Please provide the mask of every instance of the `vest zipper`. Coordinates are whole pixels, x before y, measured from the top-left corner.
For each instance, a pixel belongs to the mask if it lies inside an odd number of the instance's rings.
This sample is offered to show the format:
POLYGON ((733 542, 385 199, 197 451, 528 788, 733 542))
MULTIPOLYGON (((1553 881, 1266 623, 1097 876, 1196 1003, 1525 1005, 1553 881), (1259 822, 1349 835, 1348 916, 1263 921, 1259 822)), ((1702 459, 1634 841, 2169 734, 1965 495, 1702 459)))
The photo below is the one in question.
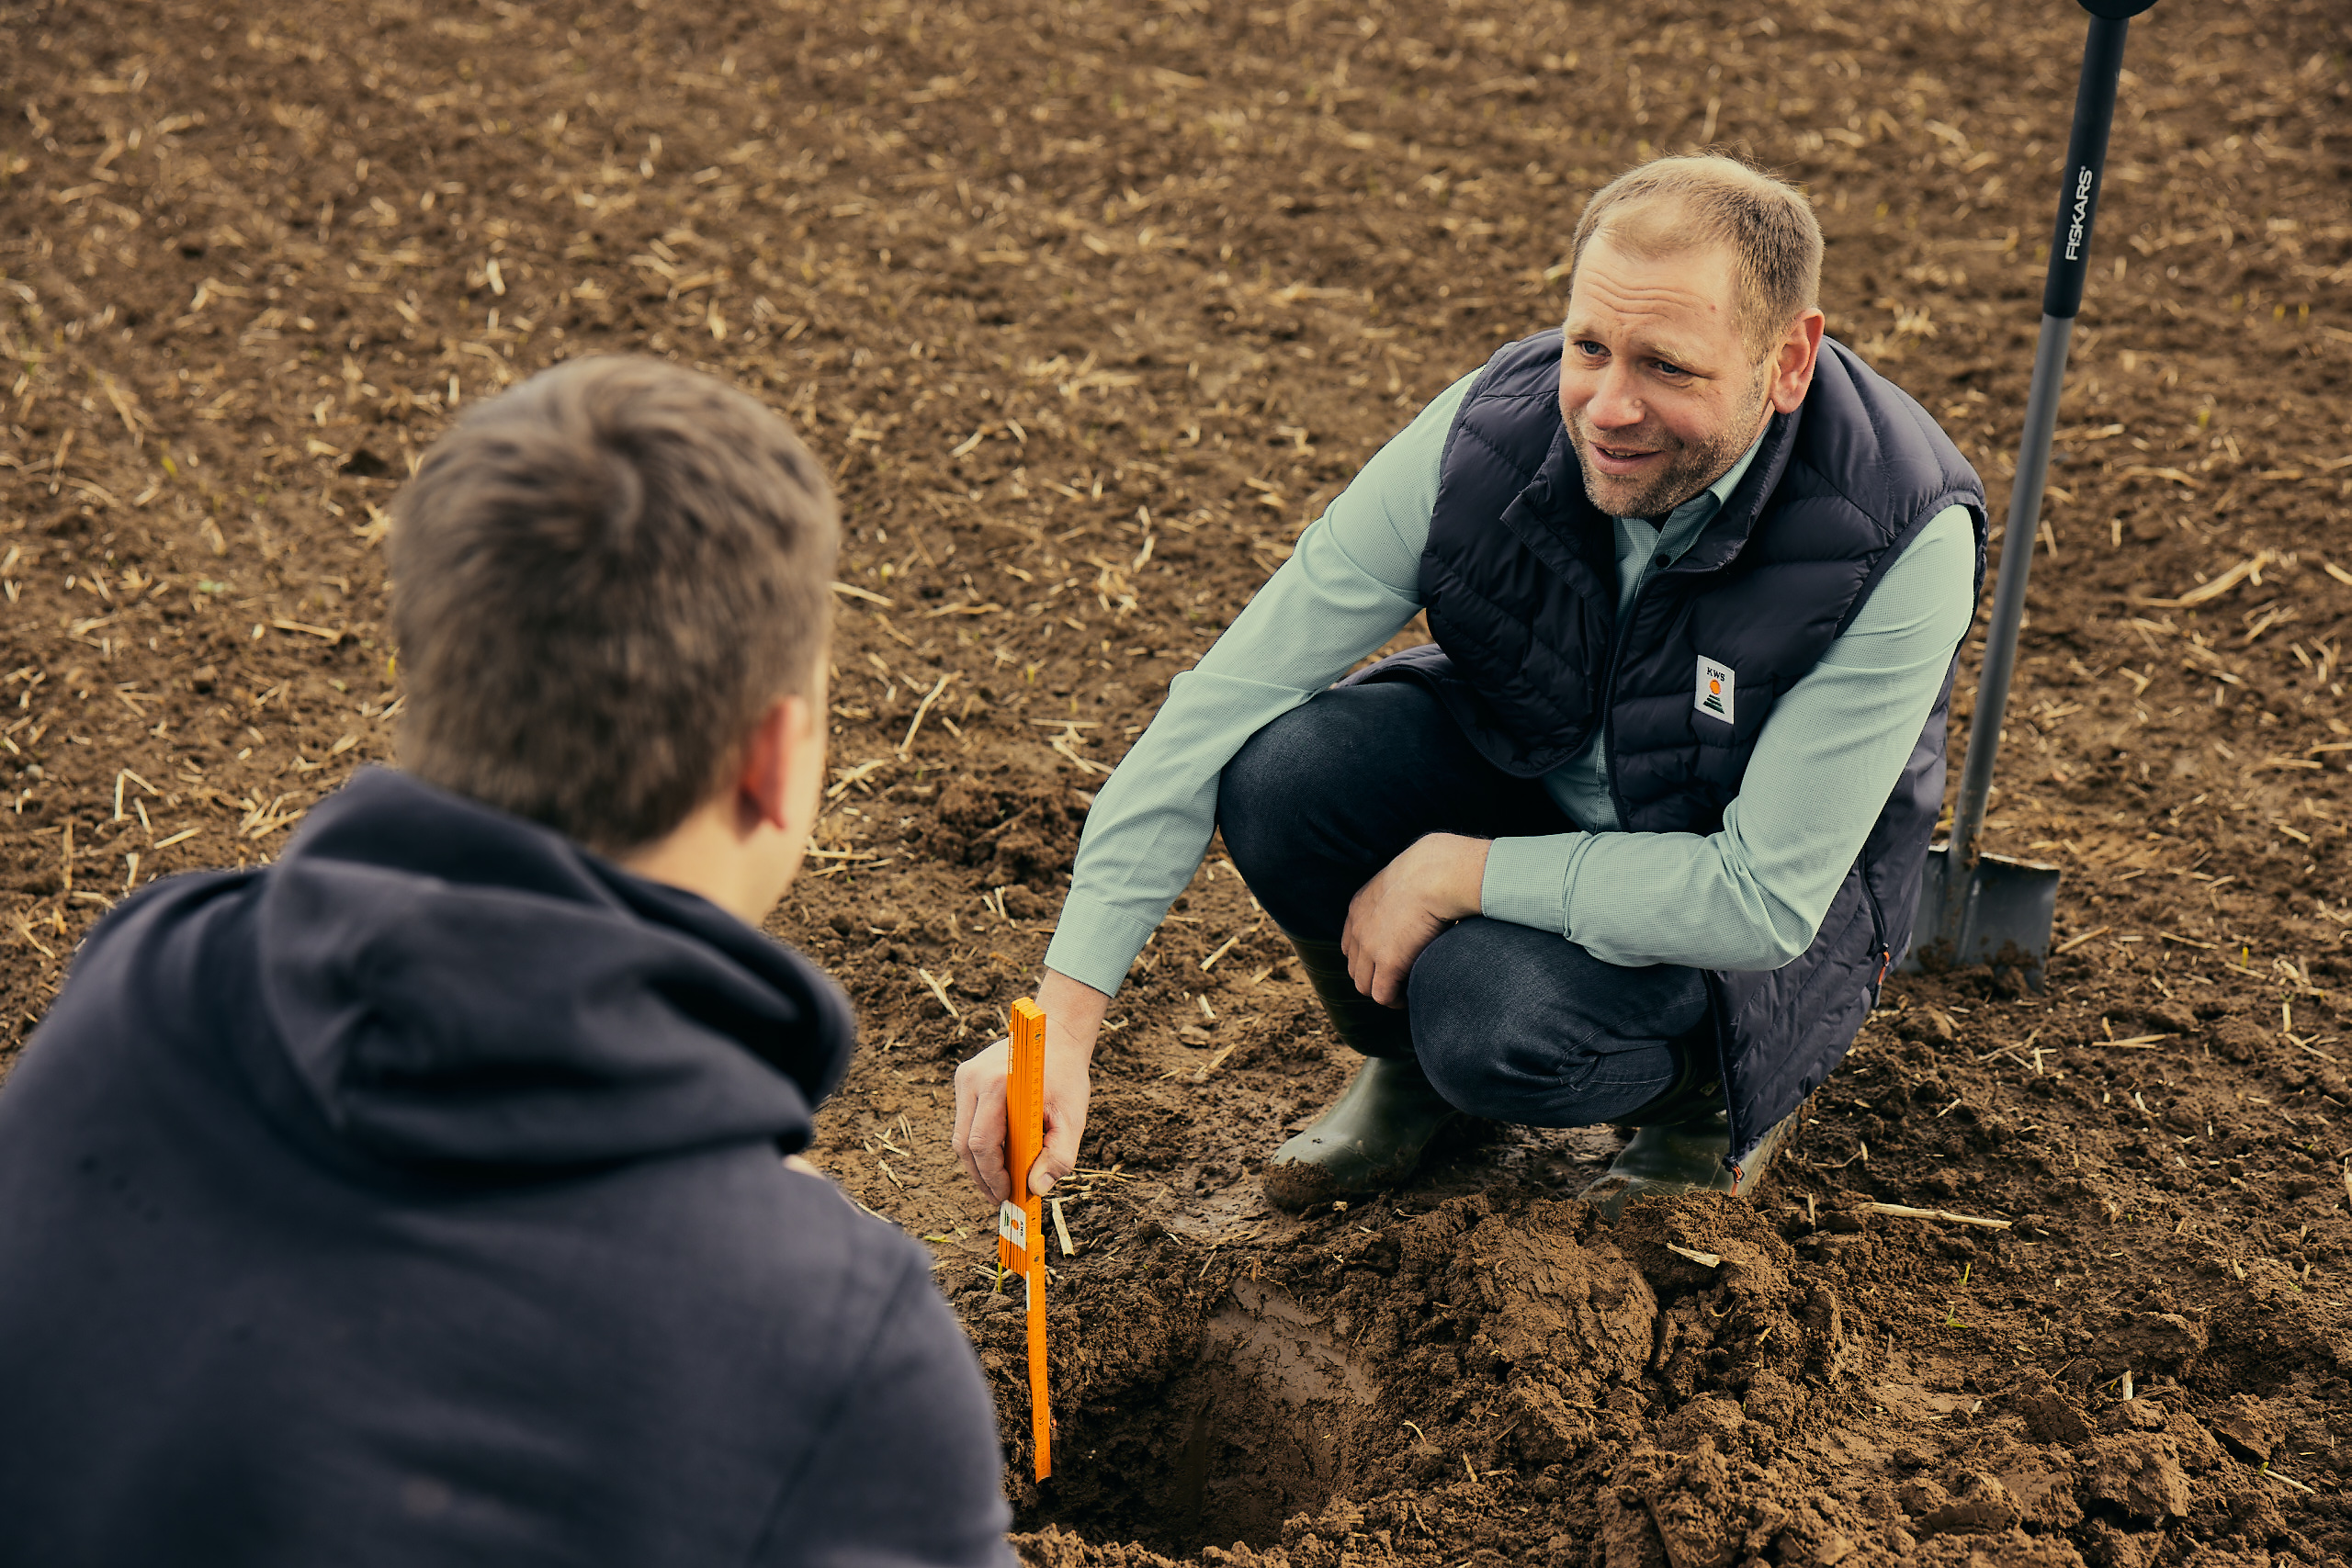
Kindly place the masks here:
POLYGON ((1657 549, 1664 544, 1665 531, 1663 527, 1634 594, 1613 626, 1611 649, 1603 679, 1600 704, 1605 785, 1621 830, 1624 830, 1628 813, 1617 786, 1617 752, 1613 730, 1615 684, 1622 667, 1622 655, 1627 633, 1652 582, 1672 570, 1689 553, 1696 536, 1687 544, 1673 562, 1662 567, 1657 561, 1657 549))
POLYGON ((1879 965, 1871 982, 1872 1004, 1875 1008, 1883 983, 1892 963, 1892 953, 1886 939, 1886 926, 1882 908, 1870 880, 1871 863, 1866 852, 1859 859, 1862 890, 1870 909, 1873 926, 1873 951, 1879 961, 1879 965))

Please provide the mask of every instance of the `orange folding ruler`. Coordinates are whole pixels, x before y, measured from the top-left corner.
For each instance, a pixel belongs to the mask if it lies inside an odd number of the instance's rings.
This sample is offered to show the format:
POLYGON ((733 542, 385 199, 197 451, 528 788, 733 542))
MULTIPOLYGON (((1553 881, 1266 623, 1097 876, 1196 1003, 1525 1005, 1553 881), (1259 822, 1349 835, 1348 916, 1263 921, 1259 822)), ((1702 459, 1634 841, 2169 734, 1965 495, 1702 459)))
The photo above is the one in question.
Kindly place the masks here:
POLYGON ((999 1222, 1000 1267, 1020 1274, 1025 1282, 1028 1360, 1036 1480, 1043 1481, 1051 1475, 1046 1342, 1045 1241, 1041 1200, 1028 1190, 1028 1175, 1044 1146, 1043 1065, 1046 1016, 1033 999, 1022 998, 1012 1005, 1007 1100, 1009 1172, 1013 1193, 1001 1207, 999 1222))

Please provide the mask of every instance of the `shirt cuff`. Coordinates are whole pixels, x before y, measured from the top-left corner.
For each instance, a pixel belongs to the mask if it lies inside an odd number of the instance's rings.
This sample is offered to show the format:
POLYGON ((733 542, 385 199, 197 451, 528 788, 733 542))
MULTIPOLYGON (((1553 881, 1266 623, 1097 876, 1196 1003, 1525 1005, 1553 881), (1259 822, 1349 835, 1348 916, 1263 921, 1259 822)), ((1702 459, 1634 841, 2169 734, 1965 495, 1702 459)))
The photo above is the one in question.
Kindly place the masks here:
POLYGON ((1498 839, 1489 844, 1480 890, 1480 913, 1486 917, 1566 935, 1566 887, 1571 863, 1587 834, 1575 833, 1498 839))
POLYGON ((1131 964, 1159 923, 1102 903, 1074 889, 1065 899, 1045 961, 1045 966, 1111 997, 1116 994, 1131 964))

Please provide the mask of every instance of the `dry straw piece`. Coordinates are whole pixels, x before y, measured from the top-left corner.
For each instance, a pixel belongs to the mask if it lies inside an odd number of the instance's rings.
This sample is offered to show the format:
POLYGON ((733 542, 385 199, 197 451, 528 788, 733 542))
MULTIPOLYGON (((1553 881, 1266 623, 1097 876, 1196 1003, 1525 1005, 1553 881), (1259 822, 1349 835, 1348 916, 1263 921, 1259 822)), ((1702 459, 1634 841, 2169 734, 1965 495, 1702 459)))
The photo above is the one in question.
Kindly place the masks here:
POLYGON ((1860 1205, 1863 1212, 1885 1216, 1936 1220, 1991 1229, 2005 1230, 2012 1228, 2013 1221, 1962 1214, 1948 1211, 1880 1202, 1869 1202, 1860 1205))

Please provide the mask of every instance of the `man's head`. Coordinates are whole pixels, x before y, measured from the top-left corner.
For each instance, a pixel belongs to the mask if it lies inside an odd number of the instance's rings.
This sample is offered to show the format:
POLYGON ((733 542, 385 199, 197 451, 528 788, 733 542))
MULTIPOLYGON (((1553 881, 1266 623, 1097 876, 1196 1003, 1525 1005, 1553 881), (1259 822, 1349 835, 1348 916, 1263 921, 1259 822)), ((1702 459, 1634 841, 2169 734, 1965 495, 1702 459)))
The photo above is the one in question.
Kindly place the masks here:
POLYGON ((665 840, 696 813, 714 808, 742 821, 747 841, 768 817, 797 861, 821 769, 824 671, 839 527, 823 472, 786 424, 752 398, 710 378, 651 358, 592 358, 562 365, 479 407, 439 440, 395 503, 393 625, 408 690, 399 748, 404 767, 434 784, 558 829, 608 855, 627 857, 665 840))
POLYGON ((1622 175, 1590 198, 1575 231, 1560 402, 1591 501, 1611 514, 1660 517, 1720 478, 1756 438, 1771 411, 1794 412, 1808 389, 1824 321, 1816 303, 1823 240, 1808 202, 1800 193, 1727 157, 1707 155, 1659 159, 1622 175))

